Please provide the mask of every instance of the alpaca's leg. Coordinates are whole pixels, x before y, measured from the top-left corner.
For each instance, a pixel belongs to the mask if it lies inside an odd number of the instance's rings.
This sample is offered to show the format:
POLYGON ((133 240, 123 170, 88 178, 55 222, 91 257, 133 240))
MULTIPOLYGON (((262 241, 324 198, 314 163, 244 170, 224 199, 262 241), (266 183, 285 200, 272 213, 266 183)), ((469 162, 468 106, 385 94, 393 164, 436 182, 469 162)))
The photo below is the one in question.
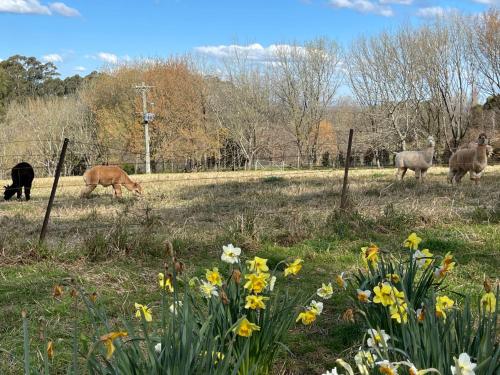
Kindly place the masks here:
POLYGON ((460 184, 461 180, 467 172, 465 171, 459 171, 455 174, 454 178, 454 182, 458 184, 459 182, 460 184))
POLYGON ((421 170, 419 169, 415 169, 415 176, 417 180, 417 181, 421 181, 421 170))
POLYGON ((24 191, 26 199, 26 201, 29 201, 30 199, 31 184, 27 185, 24 186, 24 191))
POLYGON ((21 200, 22 198, 22 186, 21 186, 17 189, 16 194, 17 192, 17 200, 21 200))
POLYGON ((88 198, 90 194, 97 186, 96 184, 88 184, 90 185, 86 185, 86 186, 82 191, 80 196, 82 197, 80 198, 88 198))
POLYGON ((422 170, 421 173, 421 177, 423 183, 425 178, 426 178, 427 174, 427 170, 422 170))
POLYGON ((476 185, 480 184, 479 183, 480 177, 481 179, 482 172, 477 173, 473 171, 470 171, 470 179, 475 182, 476 185))
POLYGON ((448 181, 448 183, 453 184, 454 181, 454 177, 456 173, 456 171, 455 171, 451 169, 450 169, 448 173, 447 179, 448 181))
POLYGON ((397 174, 397 179, 401 181, 402 181, 407 171, 407 168, 403 167, 399 168, 398 167, 397 174))
POLYGON ((122 197, 121 184, 113 184, 114 194, 114 195, 116 198, 120 198, 122 197))

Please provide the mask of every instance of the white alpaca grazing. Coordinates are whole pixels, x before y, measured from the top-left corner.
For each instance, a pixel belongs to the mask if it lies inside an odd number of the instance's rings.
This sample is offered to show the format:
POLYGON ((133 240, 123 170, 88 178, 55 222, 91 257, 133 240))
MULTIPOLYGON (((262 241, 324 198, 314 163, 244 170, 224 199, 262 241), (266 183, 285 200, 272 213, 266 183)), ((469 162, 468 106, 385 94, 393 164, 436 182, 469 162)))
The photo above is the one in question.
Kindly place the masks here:
POLYGON ((435 147, 435 143, 433 137, 429 135, 428 140, 428 147, 421 151, 403 151, 396 154, 395 159, 395 163, 397 170, 396 177, 402 181, 408 169, 414 171, 417 179, 422 181, 426 175, 428 170, 432 165, 435 147))

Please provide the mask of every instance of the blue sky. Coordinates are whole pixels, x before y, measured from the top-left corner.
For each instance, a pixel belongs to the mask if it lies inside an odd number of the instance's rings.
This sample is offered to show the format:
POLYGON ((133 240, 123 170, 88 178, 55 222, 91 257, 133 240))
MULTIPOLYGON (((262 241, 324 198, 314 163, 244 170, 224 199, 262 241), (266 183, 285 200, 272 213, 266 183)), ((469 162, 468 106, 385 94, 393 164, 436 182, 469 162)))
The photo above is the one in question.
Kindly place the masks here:
POLYGON ((500 0, 461 0, 457 1, 411 0, 196 0, 63 0, 63 2, 46 0, 0 0, 0 60, 15 54, 34 56, 45 61, 54 61, 63 77, 77 73, 84 75, 104 66, 142 57, 162 57, 195 52, 214 57, 224 55, 228 45, 237 44, 249 49, 256 59, 265 56, 270 46, 295 41, 300 42, 322 36, 327 36, 345 44, 360 34, 370 35, 380 30, 393 27, 403 22, 422 22, 436 15, 444 15, 456 9, 469 13, 477 13, 485 10, 490 6, 500 5, 500 0))

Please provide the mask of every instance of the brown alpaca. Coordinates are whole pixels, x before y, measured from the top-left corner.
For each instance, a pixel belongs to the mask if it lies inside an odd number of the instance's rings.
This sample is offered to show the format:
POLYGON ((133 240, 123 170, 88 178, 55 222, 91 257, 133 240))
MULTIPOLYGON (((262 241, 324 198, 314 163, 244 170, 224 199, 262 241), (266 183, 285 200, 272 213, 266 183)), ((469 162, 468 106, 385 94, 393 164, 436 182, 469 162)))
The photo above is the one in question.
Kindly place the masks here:
POLYGON ((140 184, 132 181, 124 170, 117 166, 101 166, 96 166, 86 171, 83 176, 86 186, 81 193, 82 198, 88 198, 91 192, 99 185, 106 187, 112 185, 114 192, 114 196, 118 198, 122 197, 121 185, 131 191, 136 195, 142 195, 142 188, 140 184))
POLYGON ((451 157, 449 161, 449 166, 448 181, 451 183, 459 183, 465 174, 469 172, 471 181, 472 179, 477 185, 487 165, 488 152, 489 152, 488 140, 487 135, 483 133, 478 136, 477 146, 468 148, 463 148, 456 151, 451 157))

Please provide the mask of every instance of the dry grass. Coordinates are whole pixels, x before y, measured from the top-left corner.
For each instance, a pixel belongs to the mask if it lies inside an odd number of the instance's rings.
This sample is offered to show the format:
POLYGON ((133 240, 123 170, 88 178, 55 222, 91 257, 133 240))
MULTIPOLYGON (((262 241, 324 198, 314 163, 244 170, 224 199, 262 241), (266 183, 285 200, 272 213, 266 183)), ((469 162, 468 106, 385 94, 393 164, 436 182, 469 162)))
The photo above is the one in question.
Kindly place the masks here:
MULTIPOLYGON (((112 199, 112 188, 98 188, 92 198, 82 200, 77 197, 83 185, 82 177, 65 177, 61 179, 48 236, 48 243, 52 244, 63 239, 77 245, 87 233, 104 230, 117 223, 144 232, 144 227, 153 232, 161 231, 166 237, 213 238, 231 231, 248 232, 254 238, 280 236, 286 226, 293 230, 294 222, 299 226, 310 217, 319 222, 325 218, 338 206, 343 171, 324 171, 300 171, 214 172, 190 174, 162 174, 147 176, 143 175, 134 177, 143 184, 145 195, 139 199, 132 198, 130 194, 121 200, 112 199)), ((410 175, 404 183, 394 182, 392 169, 376 170, 352 170, 350 184, 351 206, 367 218, 376 219, 384 216, 384 210, 391 210, 420 218, 421 223, 415 222, 416 226, 470 220, 470 216, 478 208, 493 209, 499 200, 498 179, 500 175, 500 166, 489 168, 478 187, 466 180, 460 187, 452 187, 446 183, 444 168, 433 168, 426 183, 420 186, 410 175)), ((2 225, 10 231, 28 233, 22 236, 24 240, 35 241, 43 219, 52 179, 36 179, 33 189, 33 200, 29 203, 10 202, 2 204, 2 225)))
MULTIPOLYGON (((359 247, 371 241, 395 250, 410 230, 415 230, 425 239, 425 245, 438 253, 455 252, 461 266, 452 280, 455 289, 478 291, 484 274, 498 276, 498 254, 500 247, 500 166, 488 168, 478 187, 465 179, 461 186, 453 187, 446 183, 446 168, 432 168, 425 184, 417 184, 411 173, 403 183, 395 182, 393 169, 352 170, 350 174, 350 209, 348 214, 338 212, 343 170, 297 171, 263 171, 146 175, 132 176, 143 184, 145 195, 137 200, 125 191, 123 199, 113 199, 111 188, 98 188, 91 199, 79 199, 79 193, 83 186, 82 177, 65 177, 61 179, 45 246, 38 246, 37 241, 50 191, 51 179, 35 179, 31 202, 0 202, 0 209, 0 312, 4 317, 0 332, 0 372, 17 373, 19 366, 14 357, 22 351, 20 336, 20 310, 25 307, 35 318, 42 317, 52 338, 60 341, 58 348, 68 344, 70 305, 51 299, 52 286, 76 277, 89 291, 96 290, 115 315, 129 314, 134 301, 150 302, 155 300, 154 276, 162 266, 163 240, 171 239, 187 266, 188 274, 197 275, 217 258, 222 244, 231 242, 242 246, 246 253, 255 252, 275 260, 290 256, 300 256, 307 260, 301 283, 310 292, 322 281, 343 270, 357 268, 359 247)), ((342 321, 342 312, 349 306, 346 296, 338 295, 327 304, 321 324, 311 329, 298 329, 290 338, 292 353, 286 362, 287 374, 315 374, 332 365, 337 356, 357 344, 356 326, 342 321)), ((68 353, 56 357, 61 370, 67 365, 68 353)))

